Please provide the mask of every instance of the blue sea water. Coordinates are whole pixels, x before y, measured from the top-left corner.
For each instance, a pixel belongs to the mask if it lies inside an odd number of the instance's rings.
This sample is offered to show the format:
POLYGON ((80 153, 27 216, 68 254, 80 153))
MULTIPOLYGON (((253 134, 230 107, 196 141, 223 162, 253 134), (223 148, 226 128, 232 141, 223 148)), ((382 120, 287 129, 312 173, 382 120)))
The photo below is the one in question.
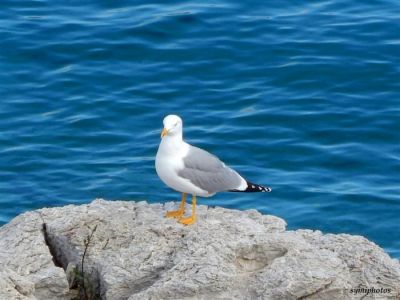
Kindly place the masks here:
POLYGON ((186 140, 215 154, 250 180, 274 188, 270 194, 220 193, 199 203, 241 209, 255 209, 284 218, 290 229, 307 228, 332 233, 345 233, 363 235, 380 245, 394 257, 400 257, 400 3, 394 0, 344 1, 240 1, 234 0, 212 1, 18 1, 2 0, 0 7, 0 224, 4 224, 20 213, 37 208, 86 203, 97 197, 128 200, 146 199, 151 202, 178 200, 180 196, 162 184, 155 173, 154 162, 164 115, 177 112, 184 120, 186 140))

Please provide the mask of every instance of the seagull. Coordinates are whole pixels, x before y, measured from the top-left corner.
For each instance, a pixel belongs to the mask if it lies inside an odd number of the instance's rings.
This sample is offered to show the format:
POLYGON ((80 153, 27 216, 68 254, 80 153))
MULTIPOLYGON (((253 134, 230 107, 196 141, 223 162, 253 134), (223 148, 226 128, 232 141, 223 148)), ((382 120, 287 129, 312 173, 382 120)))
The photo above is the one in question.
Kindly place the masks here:
POLYGON ((218 192, 226 191, 233 192, 270 192, 271 188, 251 183, 246 180, 234 170, 227 166, 216 156, 204 150, 186 143, 183 139, 183 121, 178 115, 169 115, 164 118, 163 123, 164 127, 161 133, 161 141, 157 153, 155 163, 156 171, 160 179, 168 186, 174 190, 182 193, 181 203, 178 210, 167 212, 166 217, 178 219, 179 222, 185 225, 190 225, 196 223, 196 196, 204 197, 208 197, 212 196, 218 192), (186 199, 188 194, 192 195, 192 215, 184 218, 186 199))

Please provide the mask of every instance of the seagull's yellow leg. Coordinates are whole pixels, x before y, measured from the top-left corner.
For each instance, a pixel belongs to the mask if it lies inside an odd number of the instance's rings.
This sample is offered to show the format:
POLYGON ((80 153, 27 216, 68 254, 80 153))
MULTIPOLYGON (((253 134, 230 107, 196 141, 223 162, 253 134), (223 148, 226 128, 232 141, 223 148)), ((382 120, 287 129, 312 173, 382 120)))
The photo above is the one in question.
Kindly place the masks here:
POLYGON ((171 211, 167 212, 166 217, 172 218, 171 217, 175 218, 179 218, 184 214, 185 210, 186 199, 187 195, 186 193, 182 193, 182 198, 181 203, 179 209, 175 211, 171 211))
POLYGON ((191 225, 195 223, 196 221, 196 197, 194 194, 192 197, 192 215, 189 217, 184 217, 186 218, 181 217, 179 220, 179 222, 185 225, 191 225))

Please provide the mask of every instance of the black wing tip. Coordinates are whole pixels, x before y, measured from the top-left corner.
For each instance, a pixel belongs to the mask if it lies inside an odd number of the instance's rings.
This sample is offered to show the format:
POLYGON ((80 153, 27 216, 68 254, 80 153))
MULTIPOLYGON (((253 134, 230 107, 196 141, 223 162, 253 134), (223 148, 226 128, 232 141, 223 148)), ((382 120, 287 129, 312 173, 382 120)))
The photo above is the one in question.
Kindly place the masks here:
POLYGON ((263 193, 264 192, 270 192, 273 190, 269 187, 264 187, 263 193))
POLYGON ((248 183, 247 190, 246 188, 245 192, 270 192, 273 190, 269 187, 267 187, 256 184, 250 183, 248 181, 247 185, 248 183))
POLYGON ((247 182, 247 187, 246 189, 241 191, 239 190, 232 190, 230 191, 237 192, 270 192, 273 190, 269 187, 266 187, 256 184, 249 182, 247 182))

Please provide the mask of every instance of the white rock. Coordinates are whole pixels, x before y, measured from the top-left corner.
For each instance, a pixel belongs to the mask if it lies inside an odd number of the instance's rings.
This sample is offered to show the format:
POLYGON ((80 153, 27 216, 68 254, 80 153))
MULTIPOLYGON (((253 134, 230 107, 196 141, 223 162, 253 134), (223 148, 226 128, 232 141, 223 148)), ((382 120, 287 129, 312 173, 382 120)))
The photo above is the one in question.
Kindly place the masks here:
MULTIPOLYGON (((62 298, 68 286, 65 275, 60 268, 55 267, 40 230, 41 220, 38 216, 39 212, 46 223, 51 248, 64 268, 75 265, 79 268, 84 250, 85 238, 96 228, 86 254, 84 272, 91 281, 91 288, 99 293, 103 299, 111 300, 160 299, 359 299, 366 294, 351 294, 351 288, 368 287, 391 289, 390 293, 382 295, 371 294, 363 299, 399 299, 400 261, 391 258, 380 248, 363 237, 342 234, 336 235, 307 230, 285 231, 286 223, 280 218, 262 215, 255 210, 241 211, 199 206, 197 223, 191 226, 184 226, 171 219, 163 218, 167 210, 162 204, 96 200, 89 205, 73 206, 40 210, 22 215, 0 229, 0 262, 13 272, 0 272, 0 286, 10 287, 9 276, 19 276, 23 293, 15 294, 18 289, 10 290, 8 299, 57 299, 38 295, 46 290, 62 298)), ((168 210, 179 205, 168 203, 168 210)))
POLYGON ((40 213, 36 211, 23 214, 17 217, 9 223, 0 228, 0 264, 1 268, 0 279, 0 299, 44 299, 48 300, 65 299, 69 299, 69 289, 65 274, 62 268, 54 265, 53 258, 45 241, 43 231, 43 222, 40 216, 40 213))

